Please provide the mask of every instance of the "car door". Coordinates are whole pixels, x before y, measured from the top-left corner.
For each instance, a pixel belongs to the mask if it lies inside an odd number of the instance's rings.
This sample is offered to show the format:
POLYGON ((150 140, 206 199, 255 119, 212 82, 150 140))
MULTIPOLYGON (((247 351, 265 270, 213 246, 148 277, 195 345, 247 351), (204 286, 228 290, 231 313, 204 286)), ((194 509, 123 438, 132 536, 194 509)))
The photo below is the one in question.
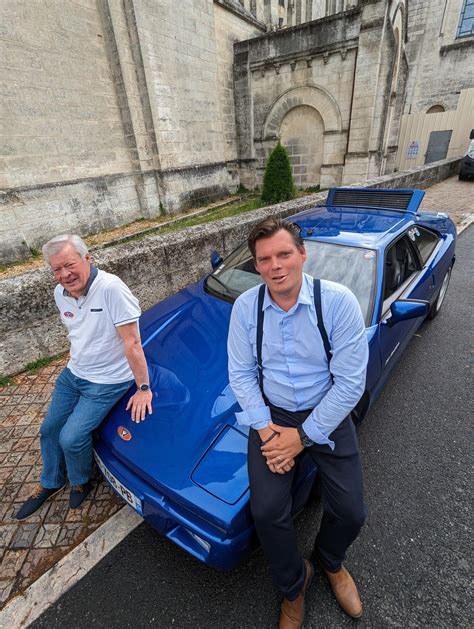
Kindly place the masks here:
POLYGON ((422 317, 399 322, 392 326, 388 324, 391 314, 390 307, 393 302, 399 299, 426 299, 427 283, 431 279, 424 277, 419 257, 413 246, 409 229, 403 235, 399 237, 386 248, 383 261, 383 301, 379 323, 379 344, 381 359, 382 377, 384 381, 394 365, 408 342, 422 321, 422 317))

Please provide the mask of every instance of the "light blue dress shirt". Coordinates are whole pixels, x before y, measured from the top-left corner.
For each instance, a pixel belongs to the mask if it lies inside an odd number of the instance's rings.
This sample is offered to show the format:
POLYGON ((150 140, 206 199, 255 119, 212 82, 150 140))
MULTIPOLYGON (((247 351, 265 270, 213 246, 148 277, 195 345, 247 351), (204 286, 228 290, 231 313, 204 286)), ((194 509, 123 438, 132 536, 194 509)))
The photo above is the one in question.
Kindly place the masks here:
MULTIPOLYGON (((327 444, 334 450, 334 443, 328 437, 355 406, 364 392, 368 354, 368 346, 361 309, 354 295, 348 288, 330 281, 321 280, 321 298, 324 323, 330 343, 332 356, 331 362, 332 382, 322 339, 318 329, 313 293, 313 277, 303 273, 303 281, 297 302, 287 313, 275 304, 266 288, 263 308, 265 313, 262 352, 264 393, 272 405, 291 411, 313 409, 303 425, 304 432, 317 444, 327 444)), ((239 296, 233 307, 228 338, 229 375, 231 387, 242 409, 236 416, 239 423, 258 430, 268 426, 271 420, 270 409, 265 403, 258 383, 256 341, 258 285, 239 296)))

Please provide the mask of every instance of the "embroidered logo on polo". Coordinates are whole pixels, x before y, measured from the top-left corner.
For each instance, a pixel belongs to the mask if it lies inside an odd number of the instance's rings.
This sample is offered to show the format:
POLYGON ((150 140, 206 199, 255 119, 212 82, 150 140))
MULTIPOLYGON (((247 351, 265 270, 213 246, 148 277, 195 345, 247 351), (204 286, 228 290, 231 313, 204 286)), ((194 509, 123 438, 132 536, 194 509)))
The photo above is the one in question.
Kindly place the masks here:
POLYGON ((117 429, 117 432, 120 438, 125 441, 130 441, 132 437, 131 433, 124 427, 120 425, 117 429))
POLYGON ((92 308, 91 307, 90 312, 101 312, 104 310, 101 308, 92 308))
POLYGON ((69 311, 66 311, 63 313, 66 318, 73 318, 74 316, 74 314, 73 313, 69 311))

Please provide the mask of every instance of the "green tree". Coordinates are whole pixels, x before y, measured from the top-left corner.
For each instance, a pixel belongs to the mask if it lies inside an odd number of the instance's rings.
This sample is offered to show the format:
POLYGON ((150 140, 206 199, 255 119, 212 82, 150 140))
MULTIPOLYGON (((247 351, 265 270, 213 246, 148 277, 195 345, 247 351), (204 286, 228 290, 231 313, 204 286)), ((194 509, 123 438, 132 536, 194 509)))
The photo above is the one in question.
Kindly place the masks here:
POLYGON ((295 196, 295 190, 289 157, 285 147, 278 143, 270 155, 265 170, 262 195, 261 194, 262 201, 269 203, 276 203, 288 200, 295 196))

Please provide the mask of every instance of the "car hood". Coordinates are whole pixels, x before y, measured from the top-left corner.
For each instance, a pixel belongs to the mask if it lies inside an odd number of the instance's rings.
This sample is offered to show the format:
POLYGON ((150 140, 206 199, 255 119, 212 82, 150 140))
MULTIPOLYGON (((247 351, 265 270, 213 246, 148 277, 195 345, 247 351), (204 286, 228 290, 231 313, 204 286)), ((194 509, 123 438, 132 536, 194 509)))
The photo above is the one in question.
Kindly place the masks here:
POLYGON ((142 341, 149 368, 151 386, 153 393, 153 413, 140 423, 133 423, 125 408, 134 388, 116 405, 101 426, 98 436, 113 455, 142 478, 160 490, 186 493, 186 488, 199 485, 226 502, 233 503, 246 491, 248 484, 246 473, 246 438, 241 429, 236 429, 235 411, 240 409, 228 384, 226 343, 231 304, 205 293, 203 281, 183 290, 144 313, 140 322, 142 341), (212 473, 209 463, 222 448, 222 444, 228 444, 227 450, 231 451, 231 469, 227 469, 227 474, 236 479, 236 485, 226 482, 219 483, 212 473), (212 443, 216 450, 207 452, 212 443))

